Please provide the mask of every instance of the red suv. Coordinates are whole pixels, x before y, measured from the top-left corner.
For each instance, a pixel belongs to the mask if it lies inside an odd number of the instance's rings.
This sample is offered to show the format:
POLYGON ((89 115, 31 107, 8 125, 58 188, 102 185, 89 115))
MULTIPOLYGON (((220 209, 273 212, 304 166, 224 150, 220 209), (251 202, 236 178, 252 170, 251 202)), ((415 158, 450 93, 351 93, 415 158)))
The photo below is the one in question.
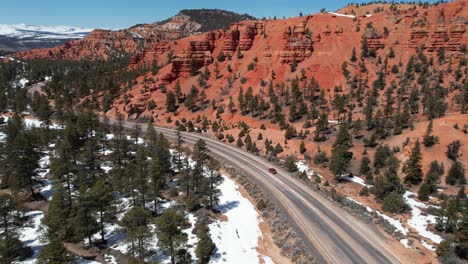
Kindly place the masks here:
POLYGON ((277 174, 277 170, 274 168, 269 168, 268 171, 273 174, 277 174))

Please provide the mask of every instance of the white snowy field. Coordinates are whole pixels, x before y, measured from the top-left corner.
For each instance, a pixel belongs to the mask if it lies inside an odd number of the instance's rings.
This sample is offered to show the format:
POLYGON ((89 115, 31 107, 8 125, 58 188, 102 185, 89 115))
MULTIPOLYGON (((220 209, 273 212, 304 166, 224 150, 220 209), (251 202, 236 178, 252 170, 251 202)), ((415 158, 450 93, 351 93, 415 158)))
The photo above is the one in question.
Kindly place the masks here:
POLYGON ((82 38, 89 34, 93 29, 86 28, 80 27, 58 26, 37 26, 22 24, 0 24, 0 34, 5 36, 18 38, 22 39, 25 38, 48 39, 48 38, 55 39, 73 39, 82 38))
POLYGON ((272 263, 271 259, 258 253, 257 249, 258 242, 262 235, 259 225, 261 220, 253 204, 239 192, 237 185, 233 180, 223 175, 223 181, 219 188, 222 192, 218 208, 222 214, 227 217, 227 221, 219 220, 209 225, 211 236, 217 248, 215 255, 211 258, 210 263, 230 263, 234 264, 243 263, 259 263, 261 257, 268 263, 272 263))
POLYGON ((39 211, 32 211, 25 213, 29 218, 28 222, 20 231, 20 239, 24 244, 25 246, 29 246, 33 251, 33 256, 23 261, 17 263, 27 264, 31 264, 36 263, 37 258, 41 249, 46 243, 41 241, 41 230, 40 232, 41 225, 41 221, 44 216, 43 212, 39 211))

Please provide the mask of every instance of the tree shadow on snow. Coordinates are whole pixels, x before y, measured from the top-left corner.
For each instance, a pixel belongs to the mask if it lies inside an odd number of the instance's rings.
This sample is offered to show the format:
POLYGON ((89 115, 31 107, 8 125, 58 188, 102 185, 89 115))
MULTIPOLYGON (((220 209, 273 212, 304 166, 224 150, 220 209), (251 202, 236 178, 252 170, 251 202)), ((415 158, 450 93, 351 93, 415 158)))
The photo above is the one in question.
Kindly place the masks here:
POLYGON ((239 201, 229 201, 229 202, 222 204, 221 204, 216 208, 223 214, 224 214, 233 209, 239 206, 239 201))

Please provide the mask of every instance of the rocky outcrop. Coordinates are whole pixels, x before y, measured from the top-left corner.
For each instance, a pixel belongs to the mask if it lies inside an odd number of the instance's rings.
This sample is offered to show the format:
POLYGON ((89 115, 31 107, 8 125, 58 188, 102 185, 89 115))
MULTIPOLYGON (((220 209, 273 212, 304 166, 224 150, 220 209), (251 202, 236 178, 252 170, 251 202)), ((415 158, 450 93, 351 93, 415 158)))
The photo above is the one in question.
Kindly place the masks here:
POLYGON ((228 56, 232 56, 236 50, 240 40, 240 32, 236 26, 234 29, 227 30, 224 36, 223 45, 222 49, 223 53, 227 55, 228 56))
POLYGON ((376 29, 372 27, 368 28, 367 27, 363 34, 363 41, 367 41, 366 42, 368 49, 372 50, 376 50, 382 47, 383 43, 382 38, 383 37, 381 33, 376 29))
POLYGON ((283 38, 285 42, 283 45, 283 49, 280 54, 281 62, 284 63, 290 64, 294 62, 300 62, 311 56, 313 49, 313 42, 309 32, 306 28, 307 21, 303 20, 300 24, 293 27, 292 30, 289 26, 283 33, 283 38))
POLYGON ((248 25, 244 31, 242 31, 240 38, 239 44, 239 48, 243 51, 245 51, 250 50, 253 44, 255 37, 257 34, 257 30, 256 25, 248 25))
POLYGON ((215 47, 214 45, 215 37, 215 33, 209 33, 205 35, 205 40, 199 41, 190 41, 187 49, 182 53, 176 54, 172 60, 172 67, 171 74, 164 76, 163 81, 171 81, 175 78, 180 77, 188 77, 201 68, 207 66, 213 62, 212 53, 215 47))

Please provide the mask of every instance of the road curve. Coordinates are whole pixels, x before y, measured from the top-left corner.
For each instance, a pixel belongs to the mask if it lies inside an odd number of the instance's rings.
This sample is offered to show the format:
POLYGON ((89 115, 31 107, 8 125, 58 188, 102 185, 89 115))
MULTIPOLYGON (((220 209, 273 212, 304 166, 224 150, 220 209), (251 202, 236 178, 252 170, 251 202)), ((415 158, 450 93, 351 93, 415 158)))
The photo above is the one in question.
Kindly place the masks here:
MULTIPOLYGON (((374 225, 365 222, 349 213, 334 203, 326 199, 292 176, 281 168, 273 165, 260 157, 244 151, 238 148, 210 138, 200 134, 182 132, 184 142, 189 145, 194 145, 200 138, 205 141, 211 154, 235 167, 254 180, 263 190, 284 212, 286 217, 296 232, 304 241, 319 263, 377 263, 381 264, 388 263, 403 263, 398 257, 388 250, 388 241, 374 225), (267 171, 272 166, 279 172, 274 176, 267 171)), ((176 130, 160 127, 155 127, 157 131, 163 133, 168 139, 176 139, 176 130)), ((124 128, 131 129, 135 128, 135 123, 130 121, 124 121, 124 128)), ((140 124, 144 130, 147 125, 140 124)))

